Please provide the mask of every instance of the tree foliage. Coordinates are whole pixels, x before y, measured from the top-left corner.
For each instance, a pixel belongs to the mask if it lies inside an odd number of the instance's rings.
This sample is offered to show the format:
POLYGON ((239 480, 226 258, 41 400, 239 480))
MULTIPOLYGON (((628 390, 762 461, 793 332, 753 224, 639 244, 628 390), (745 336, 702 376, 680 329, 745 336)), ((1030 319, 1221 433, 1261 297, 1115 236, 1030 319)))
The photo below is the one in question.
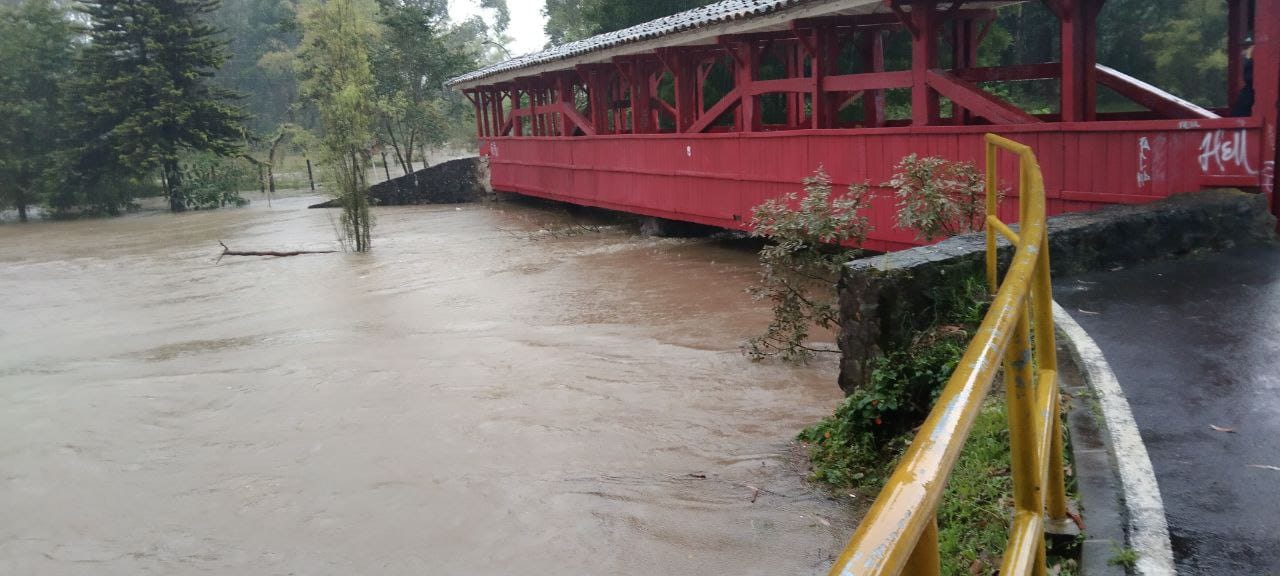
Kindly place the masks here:
POLYGON ((225 59, 224 43, 205 18, 218 7, 217 0, 99 0, 80 9, 89 22, 89 41, 77 61, 76 73, 67 91, 74 101, 73 136, 79 147, 70 156, 71 185, 92 190, 109 178, 124 176, 137 178, 158 168, 173 212, 188 208, 187 192, 183 185, 180 157, 188 151, 204 151, 226 156, 238 153, 243 139, 242 114, 232 103, 236 96, 211 84, 208 80, 225 59))
POLYGON ((305 6, 302 21, 304 34, 299 54, 303 98, 317 110, 320 123, 317 139, 337 187, 336 195, 342 208, 342 228, 347 246, 359 253, 371 249, 371 218, 367 193, 366 175, 371 164, 370 151, 374 143, 375 81, 370 65, 370 49, 378 40, 378 28, 373 19, 375 9, 371 2, 359 0, 319 0, 313 5, 305 6))
POLYGON ((546 0, 543 11, 548 18, 544 28, 552 44, 559 44, 607 32, 618 30, 683 11, 709 4, 716 0, 653 0, 645 2, 638 2, 627 0, 546 0))
POLYGON ((293 53, 302 37, 297 21, 297 0, 222 0, 221 6, 211 14, 211 23, 219 29, 227 42, 228 59, 214 77, 214 82, 219 86, 243 95, 248 127, 259 134, 270 134, 279 124, 297 121, 294 105, 297 99, 298 83, 292 65, 293 53))
POLYGON ((180 167, 189 205, 195 209, 210 209, 228 206, 242 206, 248 203, 238 192, 254 187, 257 180, 257 172, 254 166, 244 158, 220 156, 209 152, 193 152, 185 155, 180 163, 180 167))
POLYGON ((862 242, 869 230, 869 221, 858 212, 866 205, 868 186, 852 184, 844 196, 832 198, 832 181, 821 167, 813 175, 804 179, 804 198, 793 192, 778 199, 769 200, 754 209, 750 227, 753 235, 765 238, 770 242, 758 253, 761 266, 760 284, 750 289, 755 299, 771 301, 773 308, 773 319, 763 335, 749 340, 745 350, 750 357, 757 359, 776 355, 788 361, 805 361, 815 352, 806 344, 812 326, 828 329, 839 325, 835 300, 835 286, 839 279, 841 267, 852 258, 855 251, 843 246, 862 242))
MULTIPOLYGON (((382 30, 380 40, 371 51, 377 100, 379 141, 392 147, 397 162, 405 174, 412 174, 415 150, 444 144, 448 134, 447 125, 452 117, 465 117, 465 113, 457 103, 457 96, 444 88, 444 82, 449 78, 465 72, 476 64, 473 54, 452 44, 447 0, 378 0, 378 21, 382 30)), ((499 2, 502 8, 499 18, 506 13, 505 2, 499 2)))
MULTIPOLYGON (((836 288, 844 265, 857 256, 859 251, 850 247, 862 244, 871 228, 868 219, 859 213, 867 204, 868 184, 852 184, 845 195, 833 199, 831 180, 822 168, 804 180, 804 197, 793 192, 755 207, 749 226, 753 235, 768 240, 758 255, 761 267, 760 284, 749 289, 756 298, 772 302, 773 318, 763 335, 747 340, 744 351, 754 360, 776 355, 786 361, 803 362, 816 350, 808 344, 810 330, 815 326, 828 330, 839 325, 836 288)), ((897 173, 884 186, 894 189, 898 200, 897 225, 913 231, 927 241, 979 229, 985 224, 985 175, 970 164, 911 154, 899 161, 897 173)), ((867 399, 887 403, 877 409, 888 409, 893 403, 884 398, 867 399)))
POLYGON ((986 215, 984 175, 972 163, 952 161, 938 157, 921 157, 913 153, 903 158, 897 165, 898 172, 884 185, 894 190, 897 201, 897 225, 901 228, 915 231, 918 237, 926 242, 966 232, 982 229, 986 215))
POLYGON ((17 208, 21 220, 26 221, 28 205, 37 203, 43 194, 44 173, 55 160, 61 138, 62 108, 58 99, 59 87, 70 75, 75 49, 73 42, 75 31, 66 11, 51 0, 27 0, 15 6, 0 7, 0 208, 17 208))
POLYGON ((1224 104, 1221 96, 1227 83, 1226 70, 1228 62, 1225 41, 1227 31, 1226 4, 1219 0, 1184 0, 1179 11, 1162 25, 1143 35, 1142 40, 1149 48, 1154 64, 1153 77, 1160 79, 1161 85, 1203 105, 1224 104))

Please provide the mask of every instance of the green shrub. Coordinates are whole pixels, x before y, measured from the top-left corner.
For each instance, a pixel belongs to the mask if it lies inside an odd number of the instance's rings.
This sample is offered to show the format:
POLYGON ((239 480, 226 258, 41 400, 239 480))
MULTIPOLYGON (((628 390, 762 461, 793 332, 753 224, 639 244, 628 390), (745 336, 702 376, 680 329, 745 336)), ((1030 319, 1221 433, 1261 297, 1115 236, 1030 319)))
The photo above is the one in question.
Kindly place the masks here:
POLYGON ((810 358, 814 350, 806 344, 812 325, 828 329, 839 325, 835 288, 842 266, 854 257, 857 252, 844 246, 862 243, 869 229, 868 219, 859 213, 866 203, 867 185, 852 185, 842 197, 832 198, 832 181, 820 167, 811 177, 804 179, 804 198, 793 192, 755 207, 750 225, 752 234, 770 240, 759 252, 761 267, 760 284, 749 289, 754 298, 773 302, 773 318, 764 335, 747 340, 745 351, 754 360, 776 355, 785 360, 801 362, 810 358))
POLYGON ((900 348, 888 350, 873 362, 870 383, 850 393, 833 414, 801 433, 798 438, 808 445, 815 480, 841 487, 873 488, 878 486, 901 450, 910 440, 910 433, 924 421, 941 391, 949 380, 985 313, 990 301, 984 281, 979 276, 969 276, 950 284, 936 287, 930 294, 931 305, 919 313, 929 317, 932 324, 900 348))
POLYGON ((222 157, 211 153, 189 153, 181 162, 182 184, 189 209, 209 209, 229 206, 244 206, 248 201, 239 195, 240 191, 253 188, 257 183, 257 170, 247 161, 241 158, 222 157))
POLYGON ((908 434, 922 422, 962 356, 967 333, 962 331, 957 334, 938 334, 933 338, 907 350, 896 351, 876 360, 869 384, 849 395, 833 414, 800 433, 799 439, 808 444, 814 479, 839 487, 873 488, 878 486, 898 454, 910 438, 908 434))
POLYGON ((986 215, 985 192, 985 175, 971 163, 952 161, 937 157, 920 157, 913 153, 903 158, 896 167, 899 171, 884 185, 893 189, 898 200, 897 225, 901 228, 915 231, 918 237, 928 242, 966 232, 983 229, 986 215))

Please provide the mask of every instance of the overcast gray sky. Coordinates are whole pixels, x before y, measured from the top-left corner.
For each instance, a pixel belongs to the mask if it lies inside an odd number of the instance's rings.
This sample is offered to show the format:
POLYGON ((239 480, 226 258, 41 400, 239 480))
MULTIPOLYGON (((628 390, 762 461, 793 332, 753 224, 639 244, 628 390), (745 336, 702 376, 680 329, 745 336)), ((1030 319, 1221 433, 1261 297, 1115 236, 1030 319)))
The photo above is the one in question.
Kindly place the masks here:
MULTIPOLYGON (((507 0, 511 18, 511 22, 507 32, 513 41, 506 47, 514 56, 541 50, 547 41, 543 28, 546 21, 542 14, 543 2, 536 0, 507 0)), ((456 21, 462 20, 480 12, 487 20, 492 21, 492 14, 479 10, 479 0, 449 0, 450 16, 456 21)))

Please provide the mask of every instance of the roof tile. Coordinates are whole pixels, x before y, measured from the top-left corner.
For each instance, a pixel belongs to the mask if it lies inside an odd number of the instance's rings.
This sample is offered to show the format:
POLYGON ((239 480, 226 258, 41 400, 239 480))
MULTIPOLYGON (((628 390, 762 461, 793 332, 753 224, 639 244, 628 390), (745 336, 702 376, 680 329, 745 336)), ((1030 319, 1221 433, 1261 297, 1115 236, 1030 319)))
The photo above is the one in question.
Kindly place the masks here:
POLYGON ((815 0, 723 0, 718 2, 640 24, 631 27, 552 47, 542 51, 510 59, 448 80, 445 85, 453 86, 510 71, 570 58, 587 53, 691 29, 770 13, 788 7, 809 2, 815 0))

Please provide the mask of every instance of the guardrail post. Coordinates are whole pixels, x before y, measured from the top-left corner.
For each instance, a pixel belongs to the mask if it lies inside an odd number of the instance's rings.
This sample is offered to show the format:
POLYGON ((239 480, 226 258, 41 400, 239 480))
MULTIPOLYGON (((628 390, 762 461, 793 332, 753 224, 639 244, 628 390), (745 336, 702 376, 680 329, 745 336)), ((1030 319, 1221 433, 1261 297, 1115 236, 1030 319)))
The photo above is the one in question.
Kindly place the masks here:
MULTIPOLYGON (((998 217, 998 166, 996 145, 988 140, 985 144, 986 172, 985 176, 986 202, 986 217, 998 217)), ((989 292, 994 295, 997 290, 998 275, 997 266, 997 243, 996 230, 990 225, 984 226, 986 237, 986 270, 989 292)))
MULTIPOLYGON (((1005 354, 1004 370, 1011 453, 1011 468, 1014 491, 1015 511, 1028 511, 1038 515, 1043 514, 1044 502, 1040 481, 1042 468, 1037 456, 1037 432, 1033 387, 1033 374, 1030 326, 1030 297, 1021 300, 1017 305, 1020 309, 1014 333, 1005 354)), ((1033 573, 1038 576, 1045 575, 1044 543, 1041 537, 1038 544, 1037 558, 1033 573)))
MULTIPOLYGON (((1052 399, 1045 417, 1052 419, 1050 427, 1051 440, 1045 464, 1048 468, 1045 497, 1048 519, 1045 525, 1047 533, 1072 535, 1078 532, 1074 523, 1067 514, 1064 471, 1064 445, 1059 407, 1060 403, 1056 376, 1051 382, 1038 382, 1038 386, 1053 387, 1048 393, 1052 399)), ((1048 234, 1046 229, 1041 242, 1032 289, 1033 311, 1035 315, 1035 351, 1039 374, 1049 370, 1056 375, 1058 370, 1056 348, 1055 327, 1052 310, 1053 305, 1048 234)))
POLYGON ((902 574, 916 576, 939 576, 941 572, 938 536, 937 518, 935 514, 924 528, 914 549, 903 570, 902 574))
POLYGON ((1067 518, 1063 479, 1061 421, 1058 408, 1057 373, 1043 178, 1031 148, 993 134, 985 135, 987 172, 986 271, 994 300, 978 332, 916 437, 931 440, 912 444, 849 543, 831 568, 830 575, 886 576, 896 574, 935 576, 940 573, 937 519, 937 502, 994 378, 996 355, 1003 355, 1015 512, 1001 574, 1045 576, 1047 572, 1045 532, 1056 532, 1055 520, 1067 518), (1015 232, 998 218, 998 150, 1006 150, 1019 156, 1019 230, 1015 232), (998 283, 997 234, 1008 236, 1017 248, 1003 288, 998 283))

